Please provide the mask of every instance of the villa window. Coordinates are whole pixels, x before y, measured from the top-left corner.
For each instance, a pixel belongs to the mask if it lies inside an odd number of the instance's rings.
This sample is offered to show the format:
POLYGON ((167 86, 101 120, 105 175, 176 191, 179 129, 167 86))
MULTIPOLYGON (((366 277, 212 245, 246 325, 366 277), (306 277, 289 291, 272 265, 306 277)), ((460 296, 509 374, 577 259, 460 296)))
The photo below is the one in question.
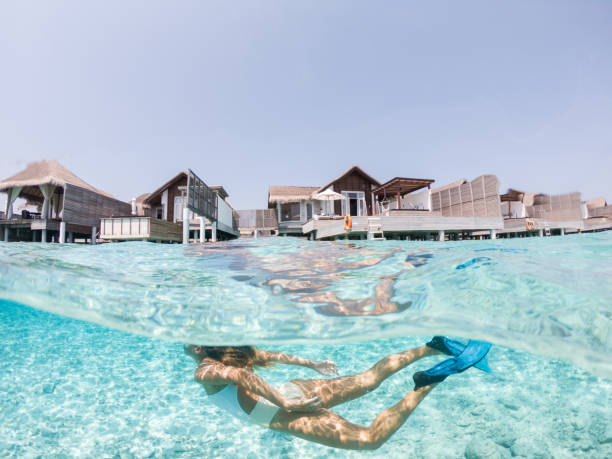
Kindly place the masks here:
POLYGON ((300 221, 300 203, 286 203, 281 205, 281 221, 300 221))

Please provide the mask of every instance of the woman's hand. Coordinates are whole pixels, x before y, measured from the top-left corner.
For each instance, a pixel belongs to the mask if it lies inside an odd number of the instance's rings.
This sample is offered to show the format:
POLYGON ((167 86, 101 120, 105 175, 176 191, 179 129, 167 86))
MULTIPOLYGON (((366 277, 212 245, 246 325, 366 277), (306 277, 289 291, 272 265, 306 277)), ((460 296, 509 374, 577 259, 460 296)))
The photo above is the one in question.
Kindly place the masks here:
POLYGON ((312 368, 316 371, 322 374, 327 376, 338 375, 338 370, 337 366, 334 362, 327 360, 323 361, 315 362, 312 368))
POLYGON ((307 412, 311 412, 316 411, 322 408, 322 402, 319 396, 315 396, 311 398, 287 399, 283 404, 283 408, 288 411, 307 412))

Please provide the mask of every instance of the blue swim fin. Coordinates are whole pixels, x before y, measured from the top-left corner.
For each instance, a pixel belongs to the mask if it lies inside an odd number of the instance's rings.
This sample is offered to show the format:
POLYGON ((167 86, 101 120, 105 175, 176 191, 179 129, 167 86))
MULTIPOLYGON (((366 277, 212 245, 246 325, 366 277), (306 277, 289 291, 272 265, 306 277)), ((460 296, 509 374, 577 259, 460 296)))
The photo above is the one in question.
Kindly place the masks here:
MULTIPOLYGON (((460 355, 465 349, 466 345, 458 341, 441 336, 436 336, 429 342, 425 344, 428 346, 444 353, 455 357, 460 355)), ((488 358, 486 356, 474 366, 479 369, 488 373, 492 373, 488 363, 488 358)))
POLYGON ((415 390, 423 386, 443 381, 447 376, 465 371, 469 368, 476 365, 485 359, 492 345, 491 343, 480 341, 470 340, 461 353, 454 358, 448 359, 425 371, 415 373, 413 377, 415 384, 415 390))

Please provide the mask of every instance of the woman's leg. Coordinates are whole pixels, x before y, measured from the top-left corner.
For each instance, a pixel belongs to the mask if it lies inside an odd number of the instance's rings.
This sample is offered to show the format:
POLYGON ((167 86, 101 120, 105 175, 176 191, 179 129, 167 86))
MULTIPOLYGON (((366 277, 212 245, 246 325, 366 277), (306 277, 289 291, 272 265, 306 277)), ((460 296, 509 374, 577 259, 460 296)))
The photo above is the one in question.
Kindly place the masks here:
POLYGON ((312 413, 298 413, 281 410, 275 415, 270 424, 272 430, 288 433, 301 438, 326 445, 331 447, 360 450, 370 450, 377 449, 389 439, 403 424, 412 412, 423 399, 437 384, 432 384, 410 392, 397 404, 379 414, 370 426, 366 427, 351 423, 330 410, 325 409, 312 413))
POLYGON ((375 389, 388 377, 419 359, 428 356, 442 353, 427 346, 424 346, 389 356, 381 360, 368 370, 359 374, 331 379, 301 380, 292 380, 302 391, 307 398, 317 395, 321 398, 323 407, 328 408, 357 398, 375 389))

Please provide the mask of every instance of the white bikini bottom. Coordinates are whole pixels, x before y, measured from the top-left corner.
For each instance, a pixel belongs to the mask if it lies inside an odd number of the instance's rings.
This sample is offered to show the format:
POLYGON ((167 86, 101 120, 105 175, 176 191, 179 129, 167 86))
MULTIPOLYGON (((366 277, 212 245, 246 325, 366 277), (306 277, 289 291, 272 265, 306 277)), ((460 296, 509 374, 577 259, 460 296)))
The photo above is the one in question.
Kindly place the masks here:
MULTIPOLYGON (((251 423, 263 426, 268 428, 272 419, 280 408, 261 396, 260 396, 258 401, 249 416, 249 420, 251 423)), ((298 386, 291 382, 286 382, 278 390, 285 398, 292 399, 299 399, 305 397, 302 391, 298 386)))

